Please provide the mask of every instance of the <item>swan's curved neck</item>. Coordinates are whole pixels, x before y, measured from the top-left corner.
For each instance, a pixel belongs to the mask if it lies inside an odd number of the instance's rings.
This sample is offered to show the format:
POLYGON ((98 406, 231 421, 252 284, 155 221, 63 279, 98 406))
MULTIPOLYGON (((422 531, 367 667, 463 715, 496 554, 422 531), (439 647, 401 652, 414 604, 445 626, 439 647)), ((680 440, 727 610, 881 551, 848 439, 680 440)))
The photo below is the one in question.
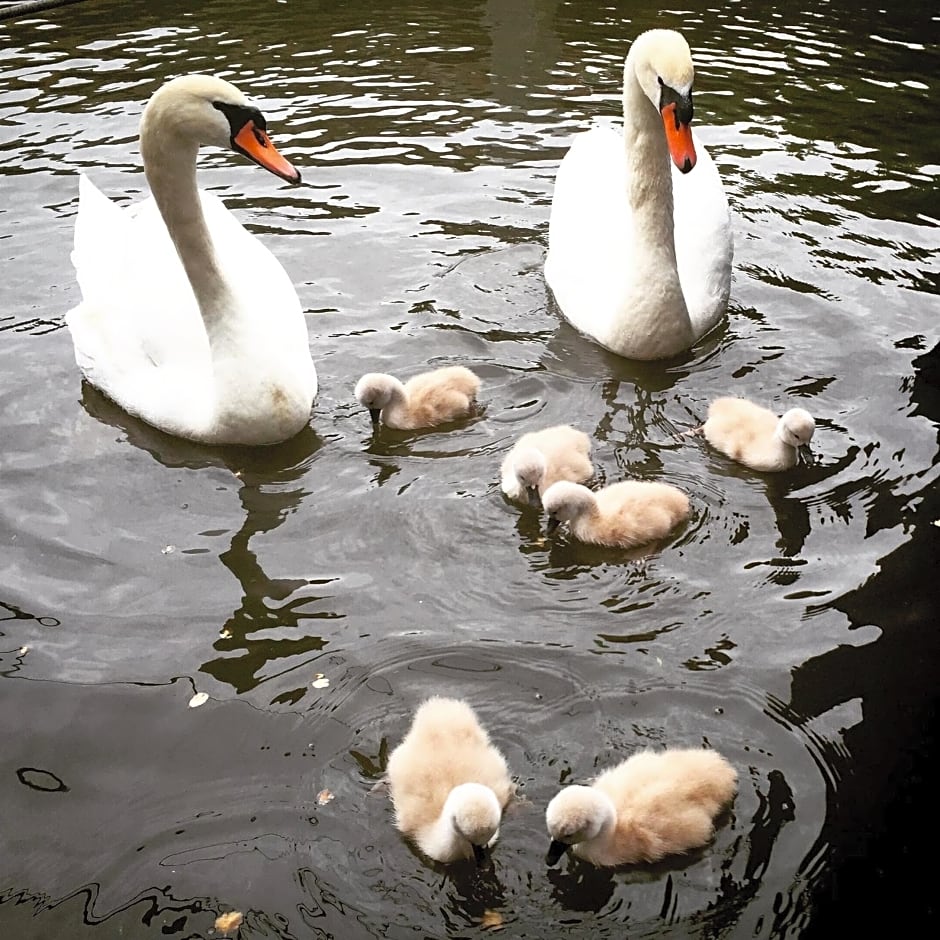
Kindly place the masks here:
POLYGON ((661 117, 644 92, 636 76, 636 64, 641 53, 634 44, 626 60, 624 75, 623 103, 624 117, 624 138, 627 164, 628 194, 636 225, 642 228, 646 242, 661 246, 671 258, 674 266, 676 262, 674 241, 673 190, 669 153, 661 117))
POLYGON ((141 131, 141 150, 147 179, 152 193, 191 285, 210 338, 221 325, 225 312, 233 306, 231 292, 222 274, 204 215, 196 183, 196 163, 198 145, 171 135, 162 135, 151 124, 141 131))

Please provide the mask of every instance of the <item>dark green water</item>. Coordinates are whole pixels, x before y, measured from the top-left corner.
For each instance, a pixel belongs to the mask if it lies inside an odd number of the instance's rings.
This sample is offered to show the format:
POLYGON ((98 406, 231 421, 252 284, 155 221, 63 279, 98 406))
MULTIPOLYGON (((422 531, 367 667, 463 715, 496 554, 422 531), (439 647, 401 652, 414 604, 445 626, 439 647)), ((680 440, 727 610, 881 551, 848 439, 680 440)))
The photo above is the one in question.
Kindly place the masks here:
POLYGON ((924 927, 937 911, 917 849, 928 841, 917 807, 935 727, 937 500, 937 147, 932 6, 919 1, 897 9, 817 0, 802 8, 744 0, 698 12, 546 0, 434 3, 115 2, 99 0, 0 25, 0 926, 0 938, 209 937, 218 911, 245 911, 241 938, 477 937, 484 910, 500 912, 504 937, 792 937, 913 916, 924 927), (216 71, 259 100, 280 149, 304 171, 305 187, 292 190, 231 154, 204 153, 199 175, 283 261, 304 303, 321 389, 308 432, 272 450, 210 450, 166 437, 130 418, 80 382, 62 315, 80 299, 69 260, 79 171, 120 202, 145 191, 135 133, 142 103, 168 76, 216 71), (696 123, 722 174, 735 216, 735 275, 728 321, 685 358, 640 366, 604 353, 560 321, 542 276, 553 177, 572 133, 617 110, 622 59, 634 34, 655 24, 682 29, 697 59, 696 123), (545 864, 544 806, 563 781, 581 780, 641 746, 702 744, 714 745, 739 767, 740 791, 712 846, 673 863, 612 873, 545 864), (486 873, 429 867, 396 834, 386 796, 370 791, 417 703, 430 693, 462 694, 476 706, 523 787, 486 873), (505 503, 497 487, 501 456, 523 430, 569 420, 591 433, 604 478, 663 477, 691 492, 695 518, 672 544, 639 561, 543 538, 539 519, 505 503), (728 393, 807 407, 817 417, 816 466, 773 480, 746 472, 676 433, 701 419, 711 398, 728 393), (485 416, 457 431, 373 436, 351 388, 365 370, 403 375, 450 361, 471 364, 484 379, 485 416), (188 709, 194 690, 211 701, 188 709))

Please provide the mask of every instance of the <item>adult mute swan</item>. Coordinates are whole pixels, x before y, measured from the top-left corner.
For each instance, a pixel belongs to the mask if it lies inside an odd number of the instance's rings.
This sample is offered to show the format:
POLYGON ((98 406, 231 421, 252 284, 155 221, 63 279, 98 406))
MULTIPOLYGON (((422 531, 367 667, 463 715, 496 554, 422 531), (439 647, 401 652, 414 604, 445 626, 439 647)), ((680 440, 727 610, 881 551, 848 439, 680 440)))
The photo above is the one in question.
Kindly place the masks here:
POLYGON ((551 209, 546 278, 563 314, 576 328, 613 352, 631 359, 657 360, 679 354, 716 325, 726 309, 730 289, 732 240, 727 200, 716 167, 691 130, 693 66, 688 45, 679 32, 657 28, 639 35, 632 45, 625 62, 623 96, 624 123, 622 135, 600 126, 576 136, 558 171, 551 209))
POLYGON ((66 315, 80 369, 87 380, 131 414, 171 434, 209 444, 272 444, 294 435, 307 424, 317 385, 302 308, 287 274, 271 253, 237 221, 216 196, 196 190, 195 167, 199 146, 219 146, 235 150, 289 183, 298 183, 301 175, 276 149, 267 134, 265 118, 233 85, 212 76, 189 75, 167 82, 149 100, 140 123, 140 149, 152 197, 127 211, 115 205, 82 174, 72 259, 84 300, 66 315))

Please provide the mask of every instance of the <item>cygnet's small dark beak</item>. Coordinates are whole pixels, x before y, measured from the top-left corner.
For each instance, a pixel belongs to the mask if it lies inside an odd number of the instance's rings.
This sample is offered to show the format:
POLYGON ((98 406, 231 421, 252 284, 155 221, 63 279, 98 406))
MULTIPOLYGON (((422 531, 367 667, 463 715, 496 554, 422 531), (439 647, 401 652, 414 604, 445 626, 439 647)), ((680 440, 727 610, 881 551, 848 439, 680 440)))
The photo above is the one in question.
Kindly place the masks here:
POLYGON ((478 867, 482 867, 487 863, 488 857, 487 851, 485 847, 477 844, 472 844, 475 861, 478 867))
POLYGON ((370 408, 369 410, 372 423, 375 428, 378 428, 380 423, 380 417, 381 409, 377 408, 370 408))
POLYGON ((540 496, 537 487, 534 486, 530 487, 526 487, 527 500, 529 505, 537 508, 541 506, 540 496))
POLYGON ((798 465, 809 467, 813 466, 814 462, 814 457, 809 445, 808 444, 804 444, 797 447, 797 461, 798 465))
POLYGON ((545 859, 546 863, 549 867, 556 865, 563 855, 567 852, 570 847, 567 843, 562 842, 558 840, 552 840, 545 859))
POLYGON ((558 527, 560 523, 558 518, 552 515, 549 515, 546 526, 546 530, 548 534, 552 534, 558 527))

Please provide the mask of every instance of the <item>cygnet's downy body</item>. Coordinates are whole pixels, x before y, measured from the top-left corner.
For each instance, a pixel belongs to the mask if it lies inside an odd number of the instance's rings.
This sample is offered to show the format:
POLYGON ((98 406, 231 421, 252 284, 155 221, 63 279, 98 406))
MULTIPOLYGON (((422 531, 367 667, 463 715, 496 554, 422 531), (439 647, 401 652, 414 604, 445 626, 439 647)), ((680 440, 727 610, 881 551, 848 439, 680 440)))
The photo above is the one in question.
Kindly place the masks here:
POLYGON ((442 863, 471 857, 482 862, 485 848, 496 842, 503 810, 511 799, 515 789, 504 757, 492 743, 470 706, 461 700, 433 696, 422 704, 416 712, 409 732, 389 757, 387 773, 398 829, 427 856, 442 863))
POLYGON ((548 531, 552 533, 561 523, 566 523, 572 536, 581 542, 619 548, 631 548, 663 539, 690 516, 690 505, 687 495, 674 486, 658 482, 628 481, 613 484, 594 492, 579 484, 562 481, 551 486, 542 497, 543 507, 548 515, 548 531))
POLYGON ((594 475, 594 469, 590 459, 591 442, 586 434, 568 425, 559 425, 524 434, 504 458, 501 469, 501 489, 508 498, 518 501, 526 501, 531 505, 539 505, 540 498, 551 485, 562 480, 584 483, 594 475))
POLYGON ((370 373, 363 376, 355 386, 355 398, 369 410, 374 426, 383 423, 393 429, 409 430, 433 427, 466 417, 474 413, 481 382, 478 376, 465 366, 450 366, 420 374, 403 383, 393 376, 382 373, 370 373))
POLYGON ((730 458, 754 470, 766 472, 774 472, 790 469, 800 463, 811 463, 809 445, 815 430, 815 419, 803 408, 792 408, 779 417, 773 412, 742 398, 724 397, 711 402, 707 419, 701 430, 709 444, 730 458))
POLYGON ((552 841, 546 861, 553 866, 568 849, 579 858, 601 867, 654 862, 672 855, 684 853, 707 844, 714 834, 714 819, 733 799, 737 786, 737 772, 729 762, 715 751, 700 749, 676 749, 659 752, 644 750, 601 774, 590 786, 576 785, 563 788, 548 805, 545 821, 552 841))

